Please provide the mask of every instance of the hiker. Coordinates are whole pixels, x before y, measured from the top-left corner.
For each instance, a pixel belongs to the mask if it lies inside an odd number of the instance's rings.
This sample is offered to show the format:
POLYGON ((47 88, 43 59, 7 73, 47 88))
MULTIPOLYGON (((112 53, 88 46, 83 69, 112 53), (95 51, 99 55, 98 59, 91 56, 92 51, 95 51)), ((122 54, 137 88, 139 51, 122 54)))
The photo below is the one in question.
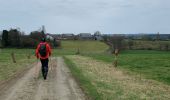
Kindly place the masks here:
POLYGON ((36 49, 36 55, 37 59, 40 59, 42 66, 42 73, 44 80, 46 80, 48 72, 48 65, 49 59, 48 59, 50 55, 51 57, 51 48, 49 44, 47 43, 45 38, 42 38, 40 43, 38 45, 36 49))

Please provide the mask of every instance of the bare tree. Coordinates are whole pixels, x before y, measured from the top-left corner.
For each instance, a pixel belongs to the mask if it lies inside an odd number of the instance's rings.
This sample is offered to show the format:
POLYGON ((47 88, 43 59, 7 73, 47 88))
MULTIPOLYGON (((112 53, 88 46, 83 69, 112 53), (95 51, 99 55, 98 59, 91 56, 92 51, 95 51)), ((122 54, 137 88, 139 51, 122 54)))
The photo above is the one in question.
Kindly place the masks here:
POLYGON ((128 41, 128 46, 131 51, 133 44, 134 46, 134 42, 131 40, 128 41))
POLYGON ((123 46, 122 44, 124 37, 123 36, 115 35, 111 37, 110 37, 109 41, 111 44, 112 54, 116 49, 121 50, 122 50, 123 46))

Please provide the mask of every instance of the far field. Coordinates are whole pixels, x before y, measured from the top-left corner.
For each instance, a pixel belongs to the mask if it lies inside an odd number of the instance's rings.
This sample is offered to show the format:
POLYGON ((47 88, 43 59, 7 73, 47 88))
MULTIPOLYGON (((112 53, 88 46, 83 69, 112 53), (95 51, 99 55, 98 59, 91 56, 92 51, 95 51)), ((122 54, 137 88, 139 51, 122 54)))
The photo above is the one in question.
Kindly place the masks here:
POLYGON ((81 53, 85 54, 90 53, 95 53, 99 54, 100 53, 104 53, 108 48, 108 46, 102 42, 96 41, 63 41, 61 42, 62 46, 60 49, 56 49, 53 51, 53 55, 57 55, 55 56, 62 55, 75 55, 79 48, 80 53, 83 54, 81 53))

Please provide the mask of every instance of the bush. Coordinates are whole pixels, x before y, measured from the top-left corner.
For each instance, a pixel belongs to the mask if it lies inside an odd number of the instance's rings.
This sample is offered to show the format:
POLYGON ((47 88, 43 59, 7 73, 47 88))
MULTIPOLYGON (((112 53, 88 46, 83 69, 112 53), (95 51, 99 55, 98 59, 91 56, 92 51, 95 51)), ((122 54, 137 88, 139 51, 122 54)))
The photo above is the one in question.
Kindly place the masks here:
POLYGON ((21 39, 21 47, 24 48, 28 47, 35 48, 38 43, 38 41, 36 41, 36 40, 26 36, 23 36, 21 39))
POLYGON ((60 40, 56 40, 55 43, 55 45, 53 46, 57 47, 61 47, 61 41, 60 40))

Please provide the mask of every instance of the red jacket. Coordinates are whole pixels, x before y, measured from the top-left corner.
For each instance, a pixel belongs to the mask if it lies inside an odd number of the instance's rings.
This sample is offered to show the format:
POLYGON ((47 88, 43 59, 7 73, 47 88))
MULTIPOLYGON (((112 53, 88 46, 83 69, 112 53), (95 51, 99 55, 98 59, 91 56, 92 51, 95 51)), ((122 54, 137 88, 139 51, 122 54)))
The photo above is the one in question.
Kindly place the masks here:
POLYGON ((51 57, 51 49, 50 45, 46 42, 40 42, 37 47, 36 50, 36 57, 42 59, 47 59, 50 55, 51 57), (43 57, 39 54, 40 44, 46 44, 46 51, 47 53, 45 57, 43 57))

